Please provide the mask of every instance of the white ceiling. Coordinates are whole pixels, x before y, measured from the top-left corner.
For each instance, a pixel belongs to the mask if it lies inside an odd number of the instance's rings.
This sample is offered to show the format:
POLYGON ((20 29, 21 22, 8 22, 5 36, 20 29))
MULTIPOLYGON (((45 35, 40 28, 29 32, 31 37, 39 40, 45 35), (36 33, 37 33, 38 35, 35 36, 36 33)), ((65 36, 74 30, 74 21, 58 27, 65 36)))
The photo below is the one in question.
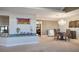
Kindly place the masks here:
POLYGON ((66 7, 44 7, 44 8, 52 10, 56 10, 63 11, 63 9, 66 7))
MULTIPOLYGON (((55 13, 53 14, 58 13, 63 12, 59 10, 58 11, 59 7, 58 9, 56 8, 50 8, 46 7, 48 8, 38 7, 40 8, 36 7, 38 8, 32 7, 0 7, 0 10, 13 12, 22 13, 29 13, 33 14, 31 13, 37 14, 41 13, 39 14, 43 14, 47 13, 45 14, 50 13, 55 13)), ((60 9, 61 9, 61 8, 60 7, 60 9)))
MULTIPOLYGON (((33 14, 33 15, 45 17, 54 16, 58 14, 63 13, 63 12, 59 10, 58 11, 56 7, 55 9, 53 8, 52 10, 48 8, 39 8, 31 7, 33 8, 29 7, 28 8, 24 7, 0 7, 0 10, 3 11, 7 11, 15 13, 28 14, 33 14)), ((58 8, 58 9, 59 9, 60 8, 58 8)))
MULTIPOLYGON (((74 12, 66 13, 62 11, 64 8, 65 7, 38 7, 40 8, 36 7, 37 8, 33 7, 0 7, 0 11, 7 11, 13 13, 27 14, 31 14, 35 16, 36 16, 37 19, 47 19, 48 21, 48 19, 52 20, 66 17, 69 15, 69 16, 75 13, 75 12, 73 13, 74 12)), ((78 12, 76 12, 76 13, 77 13, 78 12)))

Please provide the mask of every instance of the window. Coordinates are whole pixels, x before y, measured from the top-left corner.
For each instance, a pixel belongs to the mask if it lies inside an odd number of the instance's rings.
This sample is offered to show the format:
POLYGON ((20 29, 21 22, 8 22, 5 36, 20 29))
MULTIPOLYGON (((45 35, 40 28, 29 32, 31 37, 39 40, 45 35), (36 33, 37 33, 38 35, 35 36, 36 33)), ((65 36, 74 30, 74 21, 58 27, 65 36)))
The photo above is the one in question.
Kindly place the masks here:
POLYGON ((8 26, 0 26, 0 32, 3 33, 8 33, 8 26))

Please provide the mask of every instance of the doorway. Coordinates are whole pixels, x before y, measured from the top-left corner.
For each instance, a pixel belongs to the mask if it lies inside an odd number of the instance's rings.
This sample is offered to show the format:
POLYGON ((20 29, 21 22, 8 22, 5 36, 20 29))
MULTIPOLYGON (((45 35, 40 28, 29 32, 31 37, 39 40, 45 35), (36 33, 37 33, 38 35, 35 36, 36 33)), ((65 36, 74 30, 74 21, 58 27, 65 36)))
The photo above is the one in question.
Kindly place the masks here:
POLYGON ((40 37, 42 33, 42 22, 41 21, 37 21, 36 24, 36 32, 40 37))
POLYGON ((40 37, 41 35, 41 24, 37 24, 36 31, 36 32, 40 37))

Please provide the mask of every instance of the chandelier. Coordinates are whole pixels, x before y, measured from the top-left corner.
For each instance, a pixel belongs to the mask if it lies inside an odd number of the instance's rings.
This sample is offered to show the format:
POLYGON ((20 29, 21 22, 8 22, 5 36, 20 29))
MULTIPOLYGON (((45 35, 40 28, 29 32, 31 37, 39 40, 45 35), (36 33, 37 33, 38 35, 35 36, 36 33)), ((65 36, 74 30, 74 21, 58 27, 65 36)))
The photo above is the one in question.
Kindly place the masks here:
POLYGON ((65 25, 66 24, 66 20, 62 19, 58 21, 58 24, 61 25, 65 25))

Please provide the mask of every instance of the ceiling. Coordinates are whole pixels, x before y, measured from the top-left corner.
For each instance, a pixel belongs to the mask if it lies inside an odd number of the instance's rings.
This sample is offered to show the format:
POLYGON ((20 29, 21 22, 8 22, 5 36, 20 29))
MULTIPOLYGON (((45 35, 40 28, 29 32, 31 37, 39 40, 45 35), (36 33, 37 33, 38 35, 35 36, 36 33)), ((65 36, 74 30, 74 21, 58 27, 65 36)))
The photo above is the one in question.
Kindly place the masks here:
POLYGON ((68 12, 79 9, 79 7, 65 7, 63 10, 63 11, 68 12))
POLYGON ((59 7, 0 7, 0 10, 5 11, 13 12, 20 13, 24 13, 22 14, 27 13, 33 14, 32 13, 37 14, 41 13, 39 14, 44 14, 55 13, 53 14, 58 13, 65 12, 61 10, 63 10, 63 8, 59 7))
POLYGON ((44 7, 47 9, 53 10, 57 10, 67 12, 73 11, 74 10, 79 9, 79 7, 44 7))
POLYGON ((42 17, 40 18, 44 17, 42 18, 46 17, 50 18, 48 17, 52 18, 51 17, 57 18, 57 16, 60 16, 58 15, 65 12, 58 10, 60 8, 57 9, 56 7, 54 10, 54 7, 51 11, 51 7, 49 10, 49 8, 37 7, 38 8, 32 7, 0 7, 0 11, 7 11, 12 13, 25 14, 31 14, 37 17, 42 17))
POLYGON ((79 9, 79 8, 75 8, 75 7, 71 8, 71 7, 0 7, 0 11, 8 11, 8 12, 15 13, 15 14, 31 14, 31 15, 34 15, 36 18, 38 18, 38 19, 51 19, 52 20, 52 19, 59 19, 59 18, 63 18, 66 17, 67 15, 70 15, 69 12, 73 10, 79 9), (68 12, 66 13, 66 12, 68 12), (68 14, 67 13, 68 13, 68 14), (66 15, 67 14, 67 15, 66 15))
POLYGON ((43 7, 47 9, 54 10, 63 11, 64 7, 43 7))

